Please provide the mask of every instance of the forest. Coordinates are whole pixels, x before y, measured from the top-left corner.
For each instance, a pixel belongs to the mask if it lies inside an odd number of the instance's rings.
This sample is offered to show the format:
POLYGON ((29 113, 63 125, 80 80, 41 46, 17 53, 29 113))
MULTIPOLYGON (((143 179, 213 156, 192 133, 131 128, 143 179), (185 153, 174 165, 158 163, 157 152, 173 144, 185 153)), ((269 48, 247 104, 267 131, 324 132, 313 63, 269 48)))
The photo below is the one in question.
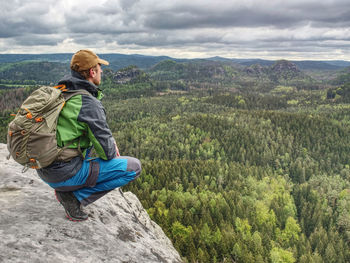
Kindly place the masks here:
MULTIPOLYGON (((137 157, 142 161, 143 169, 140 177, 122 190, 135 192, 152 219, 159 224, 186 262, 270 262, 333 263, 350 262, 350 68, 305 71, 288 61, 278 61, 271 65, 251 65, 245 66, 219 61, 202 61, 180 62, 165 60, 145 70, 130 66, 117 71, 110 68, 104 69, 102 89, 105 96, 102 101, 106 109, 108 122, 122 154, 137 157)), ((25 78, 5 80, 6 76, 16 76, 15 66, 11 65, 12 75, 1 74, 2 82, 8 86, 0 90, 0 141, 6 143, 7 125, 21 102, 41 84, 50 85, 52 81, 47 78, 51 73, 57 77, 55 64, 41 67, 43 77, 37 76, 24 86, 9 87, 14 84, 24 85, 25 78)))

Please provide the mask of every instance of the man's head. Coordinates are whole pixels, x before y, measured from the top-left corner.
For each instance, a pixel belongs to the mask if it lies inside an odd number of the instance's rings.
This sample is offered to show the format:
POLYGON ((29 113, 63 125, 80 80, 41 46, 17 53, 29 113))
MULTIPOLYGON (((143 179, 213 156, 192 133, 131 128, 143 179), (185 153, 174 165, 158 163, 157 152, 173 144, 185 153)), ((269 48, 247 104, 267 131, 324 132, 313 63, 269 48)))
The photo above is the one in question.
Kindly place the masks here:
POLYGON ((73 55, 70 66, 72 70, 79 72, 85 79, 95 84, 95 85, 99 85, 101 80, 101 72, 102 74, 101 64, 108 65, 109 65, 109 62, 105 60, 101 59, 93 52, 89 50, 80 50, 73 55))

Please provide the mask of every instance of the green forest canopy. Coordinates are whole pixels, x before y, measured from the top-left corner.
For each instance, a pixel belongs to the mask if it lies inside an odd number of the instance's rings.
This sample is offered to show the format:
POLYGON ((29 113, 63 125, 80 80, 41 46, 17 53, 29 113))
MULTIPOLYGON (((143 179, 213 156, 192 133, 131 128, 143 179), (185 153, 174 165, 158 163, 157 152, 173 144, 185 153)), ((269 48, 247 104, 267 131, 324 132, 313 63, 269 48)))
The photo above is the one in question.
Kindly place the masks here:
MULTIPOLYGON (((315 83, 307 78, 300 82, 301 75, 287 83, 275 83, 264 73, 265 84, 261 85, 255 78, 244 79, 236 72, 221 66, 216 73, 222 70, 225 81, 236 74, 239 82, 223 84, 203 77, 206 73, 198 73, 198 79, 185 77, 181 80, 164 78, 170 71, 160 68, 161 74, 150 73, 150 77, 140 74, 121 84, 117 84, 112 71, 105 75, 103 87, 105 95, 103 103, 106 107, 109 125, 114 134, 122 154, 136 157, 142 160, 143 170, 140 178, 126 187, 137 195, 153 220, 157 222, 172 241, 186 262, 350 262, 350 154, 349 83, 335 86, 316 84, 320 86, 315 90, 315 83), (153 74, 162 78, 152 78, 153 74)), ((10 119, 9 115, 35 87, 1 89, 1 141, 6 142, 6 126, 10 119)), ((196 65, 199 71, 204 70, 202 65, 196 65)))

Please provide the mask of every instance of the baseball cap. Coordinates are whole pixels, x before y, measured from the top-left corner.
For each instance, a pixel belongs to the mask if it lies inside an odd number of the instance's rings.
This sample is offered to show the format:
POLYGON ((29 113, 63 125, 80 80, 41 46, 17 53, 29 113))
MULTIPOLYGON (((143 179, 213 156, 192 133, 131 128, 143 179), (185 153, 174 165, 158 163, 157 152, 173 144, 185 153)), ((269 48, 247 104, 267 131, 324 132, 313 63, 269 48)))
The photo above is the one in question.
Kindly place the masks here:
POLYGON ((87 70, 97 65, 98 64, 109 65, 109 62, 105 60, 101 59, 93 52, 89 50, 79 50, 79 51, 75 53, 72 57, 70 66, 72 70, 78 71, 87 70))

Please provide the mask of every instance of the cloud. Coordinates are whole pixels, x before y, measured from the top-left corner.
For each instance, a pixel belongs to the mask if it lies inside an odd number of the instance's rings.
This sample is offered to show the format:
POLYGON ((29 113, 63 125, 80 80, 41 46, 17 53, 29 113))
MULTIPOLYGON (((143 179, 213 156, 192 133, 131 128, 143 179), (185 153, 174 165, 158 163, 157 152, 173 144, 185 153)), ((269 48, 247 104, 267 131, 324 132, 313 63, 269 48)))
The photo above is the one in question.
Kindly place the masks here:
POLYGON ((90 47, 106 52, 126 52, 139 51, 146 54, 155 53, 170 55, 175 54, 206 56, 223 54, 245 56, 254 54, 268 56, 286 54, 304 56, 318 54, 324 56, 325 52, 343 57, 349 52, 350 42, 350 6, 347 0, 273 0, 247 0, 243 1, 235 0, 190 0, 163 0, 100 0, 20 0, 10 1, 0 0, 2 7, 0 15, 0 52, 12 52, 24 50, 35 50, 36 46, 40 47, 36 52, 60 50, 73 53, 75 47, 90 47))
POLYGON ((49 34, 61 32, 64 24, 58 11, 55 11, 58 5, 56 1, 50 0, 16 1, 5 1, 1 0, 0 30, 0 37, 3 38, 13 37, 31 34, 49 34))

